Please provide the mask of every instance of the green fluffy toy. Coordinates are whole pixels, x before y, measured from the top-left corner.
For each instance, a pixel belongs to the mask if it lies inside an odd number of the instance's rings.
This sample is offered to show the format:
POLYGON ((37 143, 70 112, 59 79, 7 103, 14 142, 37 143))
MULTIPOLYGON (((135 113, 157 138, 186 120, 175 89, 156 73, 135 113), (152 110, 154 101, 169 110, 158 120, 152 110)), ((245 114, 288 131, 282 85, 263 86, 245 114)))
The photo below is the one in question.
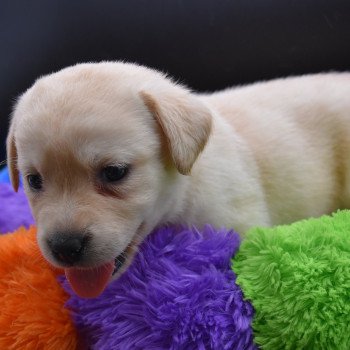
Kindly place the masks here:
POLYGON ((253 305, 256 311, 253 327, 256 342, 260 348, 269 350, 278 349, 325 349, 350 350, 350 211, 340 211, 331 217, 329 216, 301 221, 291 225, 272 228, 256 228, 249 231, 238 253, 233 260, 232 268, 237 275, 237 282, 241 287, 245 296, 253 305))

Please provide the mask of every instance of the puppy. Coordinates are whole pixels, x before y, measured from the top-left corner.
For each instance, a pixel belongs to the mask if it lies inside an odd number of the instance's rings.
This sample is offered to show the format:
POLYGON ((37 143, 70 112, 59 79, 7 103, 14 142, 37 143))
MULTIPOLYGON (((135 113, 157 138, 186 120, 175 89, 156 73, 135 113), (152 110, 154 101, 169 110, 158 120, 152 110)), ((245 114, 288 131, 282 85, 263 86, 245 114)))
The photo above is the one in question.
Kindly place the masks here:
POLYGON ((49 262, 64 269, 75 291, 83 297, 94 297, 104 289, 112 274, 116 277, 128 266, 141 240, 158 225, 169 223, 201 226, 206 223, 218 226, 234 227, 241 234, 254 225, 270 226, 331 212, 339 208, 348 208, 350 203, 350 74, 323 74, 276 80, 210 94, 195 94, 156 71, 132 64, 108 63, 80 64, 39 79, 19 100, 14 111, 7 141, 8 163, 13 187, 17 191, 20 172, 23 176, 25 189, 38 227, 38 242, 43 254, 49 262))

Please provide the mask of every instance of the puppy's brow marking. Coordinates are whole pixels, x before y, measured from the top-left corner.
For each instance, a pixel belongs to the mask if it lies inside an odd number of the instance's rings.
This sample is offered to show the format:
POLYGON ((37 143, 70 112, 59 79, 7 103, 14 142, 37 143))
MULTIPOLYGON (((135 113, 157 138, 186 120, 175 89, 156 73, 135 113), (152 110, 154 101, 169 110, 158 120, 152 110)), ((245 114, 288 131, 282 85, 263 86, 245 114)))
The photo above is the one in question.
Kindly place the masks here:
POLYGON ((115 188, 113 188, 113 185, 106 186, 100 185, 102 184, 95 183, 94 187, 95 187, 96 192, 100 194, 100 195, 112 197, 122 200, 125 200, 126 198, 126 194, 124 194, 119 190, 115 188))

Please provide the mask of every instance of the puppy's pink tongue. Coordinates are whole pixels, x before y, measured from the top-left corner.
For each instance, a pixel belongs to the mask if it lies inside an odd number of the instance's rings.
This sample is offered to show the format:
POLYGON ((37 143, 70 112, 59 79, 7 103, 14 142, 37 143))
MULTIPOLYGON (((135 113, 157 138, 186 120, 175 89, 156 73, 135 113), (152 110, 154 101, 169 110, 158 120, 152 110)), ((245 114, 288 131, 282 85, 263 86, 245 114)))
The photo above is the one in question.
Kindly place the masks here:
POLYGON ((94 298, 98 296, 102 293, 110 279, 115 267, 115 263, 114 260, 95 268, 84 269, 82 268, 69 268, 65 269, 65 274, 67 279, 71 285, 76 294, 81 297, 88 298, 94 298))

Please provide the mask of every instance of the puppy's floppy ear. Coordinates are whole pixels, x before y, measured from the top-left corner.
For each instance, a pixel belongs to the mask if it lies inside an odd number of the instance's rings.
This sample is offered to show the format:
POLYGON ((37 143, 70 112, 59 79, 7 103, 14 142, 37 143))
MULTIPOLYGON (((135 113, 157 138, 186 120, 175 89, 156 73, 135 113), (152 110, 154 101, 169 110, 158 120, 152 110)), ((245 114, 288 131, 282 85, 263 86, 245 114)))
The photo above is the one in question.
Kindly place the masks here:
POLYGON ((6 142, 7 148, 7 163, 9 171, 11 182, 13 187, 16 192, 18 191, 19 183, 19 173, 17 165, 17 151, 14 134, 14 123, 12 120, 6 142))
POLYGON ((212 124, 212 117, 210 112, 206 106, 197 98, 187 91, 175 86, 169 89, 165 88, 165 90, 154 92, 142 91, 140 94, 146 106, 153 115, 158 123, 167 140, 168 146, 173 162, 180 173, 184 175, 188 175, 199 154, 204 148, 210 135, 212 124))

